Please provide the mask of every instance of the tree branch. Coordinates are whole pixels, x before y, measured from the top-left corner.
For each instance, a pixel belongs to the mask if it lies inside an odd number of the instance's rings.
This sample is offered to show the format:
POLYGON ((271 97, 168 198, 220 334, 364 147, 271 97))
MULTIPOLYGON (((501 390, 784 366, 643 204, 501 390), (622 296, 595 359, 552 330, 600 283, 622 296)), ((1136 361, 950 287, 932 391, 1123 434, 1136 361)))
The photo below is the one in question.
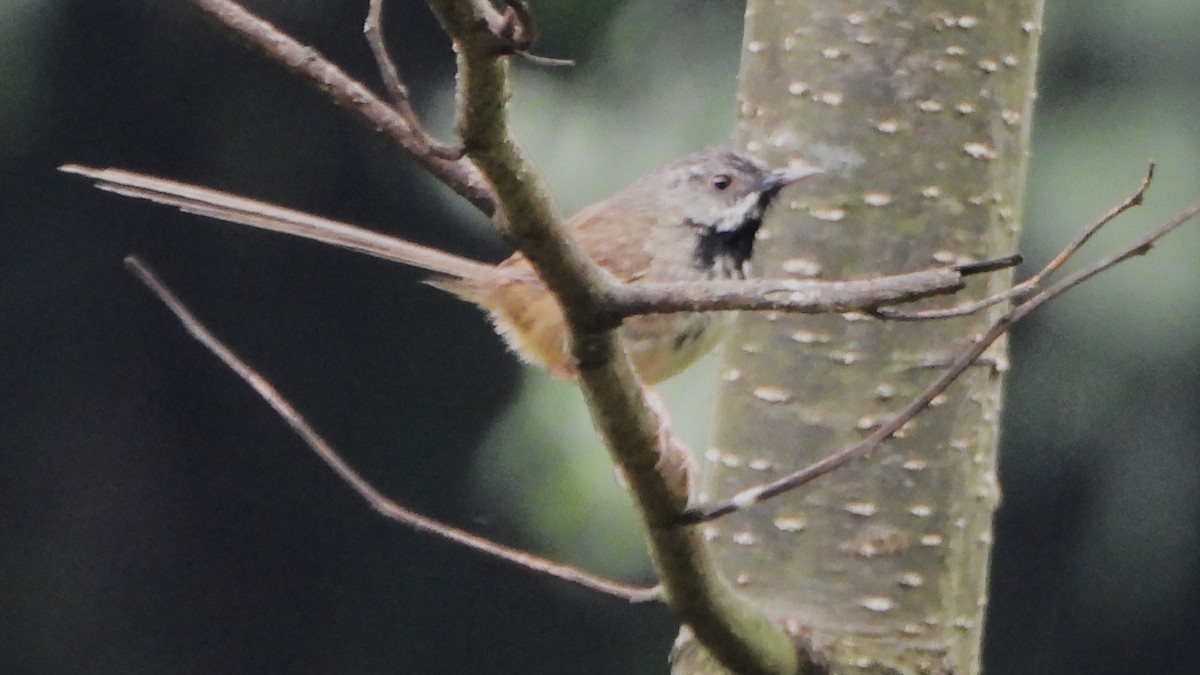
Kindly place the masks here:
POLYGON ((429 172, 486 214, 494 214, 496 207, 494 195, 475 167, 465 160, 447 158, 445 147, 427 135, 415 117, 407 117, 400 111, 394 109, 315 50, 299 42, 230 0, 190 0, 191 4, 242 41, 317 88, 338 105, 351 111, 372 129, 383 134, 402 149, 406 151, 429 172))
POLYGON ((427 517, 402 506, 380 493, 342 459, 334 449, 312 428, 301 414, 265 379, 214 335, 154 273, 151 269, 135 256, 125 258, 126 267, 176 316, 190 334, 260 395, 292 429, 331 469, 376 511, 385 517, 504 561, 633 603, 649 602, 662 599, 659 587, 644 588, 633 586, 596 576, 568 565, 559 564, 501 544, 427 517))
POLYGON ((370 0, 368 13, 363 26, 365 38, 371 50, 386 89, 391 97, 394 108, 411 126, 415 135, 423 140, 429 153, 437 158, 452 161, 460 159, 463 155, 462 148, 453 148, 438 141, 424 128, 410 102, 407 88, 401 80, 398 68, 388 52, 382 30, 382 0, 370 0))
POLYGON ((781 628, 724 584, 698 530, 676 525, 687 499, 686 485, 674 484, 659 470, 659 428, 615 332, 616 323, 601 311, 600 300, 611 293, 608 278, 569 239, 539 177, 511 138, 504 108, 509 95, 506 61, 500 58, 499 36, 488 30, 498 19, 494 7, 481 0, 430 0, 430 5, 453 40, 458 58, 458 131, 466 151, 494 188, 502 207, 499 225, 534 267, 561 304, 571 332, 572 349, 579 366, 581 385, 595 424, 627 482, 642 515, 651 555, 670 605, 716 658, 732 671, 742 673, 795 673, 798 668, 796 648, 781 628))
MULTIPOLYGON (((701 282, 644 282, 617 285, 604 306, 614 315, 624 317, 640 314, 703 311, 749 310, 771 310, 801 313, 827 313, 865 311, 884 305, 900 304, 935 296, 953 294, 964 287, 963 278, 975 270, 964 272, 957 265, 909 273, 849 281, 782 280, 713 281, 701 282)), ((1005 269, 1019 263, 1019 256, 1010 256, 999 260, 1004 264, 987 266, 986 271, 1005 269)))
MULTIPOLYGON (((712 520, 795 489, 858 459, 865 457, 923 410, 956 380, 1002 335, 1031 312, 1083 282, 1132 257, 1145 254, 1161 239, 1200 213, 1199 201, 1146 235, 1115 254, 1103 258, 1064 278, 1050 287, 1026 298, 993 323, 987 332, 972 339, 972 344, 957 355, 944 373, 886 423, 877 428, 864 440, 779 479, 744 490, 725 500, 709 505, 701 505, 688 509, 683 521, 693 524, 712 520)), ((1102 227, 1127 210, 1141 204, 1153 176, 1153 163, 1142 183, 1135 193, 1088 226, 1041 271, 1030 279, 1039 283, 1059 268, 1102 227)))
POLYGON ((934 309, 913 312, 879 307, 869 313, 881 319, 906 321, 949 318, 971 314, 1004 301, 1015 300, 1025 297, 1064 264, 1101 229, 1115 218, 1132 208, 1141 205, 1154 177, 1156 166, 1154 162, 1150 162, 1146 174, 1137 190, 1123 201, 1111 208, 1096 221, 1082 229, 1073 240, 1062 249, 1054 258, 1035 274, 1006 290, 983 299, 948 308, 934 309))

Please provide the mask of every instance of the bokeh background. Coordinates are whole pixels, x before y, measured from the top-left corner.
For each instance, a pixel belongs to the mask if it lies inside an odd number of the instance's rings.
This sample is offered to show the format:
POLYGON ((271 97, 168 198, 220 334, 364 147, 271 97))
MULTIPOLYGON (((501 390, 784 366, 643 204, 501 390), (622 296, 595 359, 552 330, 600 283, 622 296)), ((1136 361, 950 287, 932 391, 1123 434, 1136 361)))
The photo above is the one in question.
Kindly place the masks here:
MULTIPOLYGON (((201 20, 182 1, 0 0, 0 635, 0 673, 660 673, 676 626, 663 609, 627 607, 473 554, 379 518, 300 444, 264 404, 196 344, 120 266, 128 252, 143 254, 213 328, 277 384, 355 466, 404 504, 487 535, 633 581, 650 580, 625 502, 584 424, 576 392, 515 364, 476 311, 420 284, 412 271, 310 243, 213 223, 101 193, 54 170, 66 161, 131 168, 226 188, 493 260, 506 254, 486 223, 350 117, 201 20)), ((986 660, 991 673, 1200 673, 1200 235, 1197 223, 1155 251, 1074 293, 1016 330, 1002 463, 1005 499, 998 518, 986 660)), ((1161 169, 1148 205, 1122 220, 1092 252, 1112 247, 1200 196, 1200 14, 1193 0, 1049 2, 1023 253, 1042 262, 1079 226, 1134 188, 1151 156, 1161 169)), ((575 69, 516 69, 517 128, 568 212, 680 153, 729 138, 740 35, 740 2, 645 0, 600 3, 539 0, 544 54, 575 58, 575 69)), ((430 126, 447 131, 453 65, 446 43, 422 2, 388 2, 388 35, 430 126)), ((377 81, 359 30, 366 2, 260 0, 250 4, 371 83, 377 81)), ((702 369, 670 393, 675 416, 699 439, 709 412, 702 369)))

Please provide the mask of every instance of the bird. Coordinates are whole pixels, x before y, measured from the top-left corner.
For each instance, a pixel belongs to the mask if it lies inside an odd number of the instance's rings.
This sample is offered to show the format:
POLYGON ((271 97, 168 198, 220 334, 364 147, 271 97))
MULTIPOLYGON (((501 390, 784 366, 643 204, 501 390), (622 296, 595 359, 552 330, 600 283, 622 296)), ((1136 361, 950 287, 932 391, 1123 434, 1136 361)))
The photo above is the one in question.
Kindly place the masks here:
MULTIPOLYGON (((647 173, 609 197, 582 209, 566 223, 577 244, 599 267, 621 283, 668 282, 744 279, 764 215, 786 186, 823 172, 809 162, 794 160, 788 168, 776 170, 743 153, 723 148, 706 148, 647 173)), ((60 170, 92 178, 100 189, 174 206, 186 212, 317 240, 416 267, 433 274, 426 282, 483 308, 508 346, 525 360, 543 366, 553 375, 573 379, 579 372, 570 351, 569 332, 559 303, 519 251, 498 264, 487 263, 332 220, 211 189, 117 169, 98 169, 65 164, 60 170)), ((718 344, 731 312, 683 312, 628 316, 617 330, 642 383, 650 386, 678 374, 718 344)))

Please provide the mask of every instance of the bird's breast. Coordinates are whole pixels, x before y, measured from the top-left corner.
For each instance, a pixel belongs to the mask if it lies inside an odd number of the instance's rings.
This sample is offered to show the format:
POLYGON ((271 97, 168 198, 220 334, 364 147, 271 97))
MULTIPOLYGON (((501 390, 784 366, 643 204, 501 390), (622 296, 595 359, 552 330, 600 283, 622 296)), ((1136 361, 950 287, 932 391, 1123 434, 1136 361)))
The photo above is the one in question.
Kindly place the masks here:
POLYGON ((638 316, 627 319, 620 329, 621 337, 633 363, 642 380, 648 384, 654 384, 674 376, 714 349, 719 344, 734 314, 727 312, 707 312, 703 313, 682 313, 638 316))

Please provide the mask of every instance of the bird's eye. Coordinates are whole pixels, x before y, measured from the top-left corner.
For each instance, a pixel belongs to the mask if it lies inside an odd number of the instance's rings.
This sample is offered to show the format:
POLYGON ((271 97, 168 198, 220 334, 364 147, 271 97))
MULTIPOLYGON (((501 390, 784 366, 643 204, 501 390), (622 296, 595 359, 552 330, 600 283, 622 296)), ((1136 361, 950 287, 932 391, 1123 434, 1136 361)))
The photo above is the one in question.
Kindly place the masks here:
POLYGON ((729 187, 732 184, 733 180, 728 174, 717 174, 712 180, 712 186, 719 191, 723 191, 729 187))

